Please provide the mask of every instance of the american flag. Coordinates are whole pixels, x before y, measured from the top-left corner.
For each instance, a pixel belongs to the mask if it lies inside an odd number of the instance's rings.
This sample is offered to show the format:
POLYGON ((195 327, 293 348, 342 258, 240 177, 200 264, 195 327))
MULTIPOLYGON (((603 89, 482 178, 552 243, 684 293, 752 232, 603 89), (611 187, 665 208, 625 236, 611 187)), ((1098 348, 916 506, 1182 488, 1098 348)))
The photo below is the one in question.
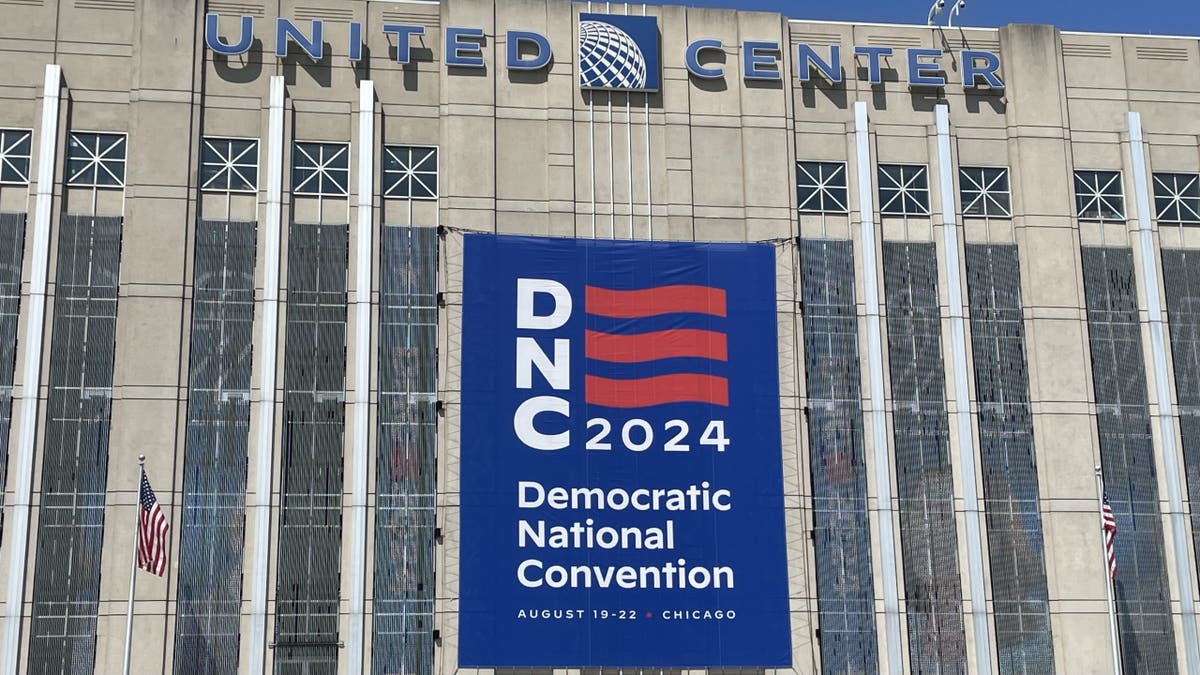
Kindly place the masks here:
POLYGON ((167 566, 167 535, 169 525, 143 469, 141 476, 138 527, 137 566, 158 576, 164 576, 167 566))
POLYGON ((1108 495, 1104 493, 1102 511, 1102 523, 1106 556, 1107 558, 1110 577, 1115 580, 1117 569, 1115 551, 1115 536, 1117 532, 1117 527, 1115 517, 1107 496, 1108 495))

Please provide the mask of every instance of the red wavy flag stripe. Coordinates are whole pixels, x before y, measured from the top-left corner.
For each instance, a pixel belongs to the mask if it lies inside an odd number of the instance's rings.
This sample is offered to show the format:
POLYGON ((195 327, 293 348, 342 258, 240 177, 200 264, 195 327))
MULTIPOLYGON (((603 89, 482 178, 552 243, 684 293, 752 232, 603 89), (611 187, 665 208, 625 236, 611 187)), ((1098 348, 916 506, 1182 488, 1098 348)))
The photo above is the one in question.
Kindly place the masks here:
POLYGON ((640 408, 671 403, 690 402, 707 403, 715 405, 728 406, 728 381, 724 377, 694 374, 672 374, 644 378, 620 380, 587 375, 585 381, 585 399, 587 403, 612 408, 640 408))
POLYGON ((587 330, 585 334, 585 356, 590 359, 619 363, 636 363, 668 358, 691 357, 727 361, 727 339, 724 334, 712 331, 695 329, 670 329, 634 335, 619 335, 587 330))
POLYGON ((670 285, 638 290, 612 290, 587 285, 585 289, 585 309, 588 314, 616 318, 640 318, 673 313, 695 313, 726 317, 726 295, 724 289, 695 285, 670 285))

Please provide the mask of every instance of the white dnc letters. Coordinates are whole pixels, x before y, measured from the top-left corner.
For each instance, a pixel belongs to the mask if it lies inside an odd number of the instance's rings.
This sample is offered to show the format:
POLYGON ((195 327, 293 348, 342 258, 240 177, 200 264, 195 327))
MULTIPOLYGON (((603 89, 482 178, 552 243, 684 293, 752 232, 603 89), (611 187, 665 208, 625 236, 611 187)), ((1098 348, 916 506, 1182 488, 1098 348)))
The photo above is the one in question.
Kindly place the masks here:
MULTIPOLYGON (((566 325, 572 311, 572 298, 567 288, 559 282, 546 279, 519 278, 517 282, 516 325, 518 330, 554 330, 566 325), (535 310, 535 299, 539 294, 550 298, 553 302, 552 310, 548 314, 538 315, 535 310)), ((534 367, 553 390, 567 390, 570 385, 570 339, 556 337, 553 341, 553 359, 548 355, 534 337, 518 336, 516 340, 516 389, 532 389, 534 367)), ((569 418, 569 400, 556 396, 541 395, 529 398, 516 409, 513 422, 516 435, 525 445, 538 450, 560 450, 569 445, 569 431, 552 434, 541 433, 535 428, 534 421, 539 413, 555 413, 569 418)))

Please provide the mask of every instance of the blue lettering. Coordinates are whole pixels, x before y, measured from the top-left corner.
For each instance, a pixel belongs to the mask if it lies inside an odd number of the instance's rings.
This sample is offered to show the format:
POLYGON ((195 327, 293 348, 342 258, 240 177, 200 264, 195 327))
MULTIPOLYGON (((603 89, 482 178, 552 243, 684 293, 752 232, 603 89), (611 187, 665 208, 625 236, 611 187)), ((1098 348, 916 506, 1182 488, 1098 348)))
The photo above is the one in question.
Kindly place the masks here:
POLYGON ((800 82, 806 82, 810 80, 811 70, 814 66, 831 83, 837 84, 842 82, 843 78, 841 62, 841 52, 840 45, 830 45, 829 61, 824 60, 807 44, 801 42, 798 46, 798 62, 797 68, 800 82))
POLYGON ((868 57, 868 80, 870 84, 875 85, 882 83, 882 77, 880 63, 881 57, 892 55, 893 49, 889 47, 877 46, 855 46, 854 49, 855 56, 864 55, 868 57))
POLYGON ((446 31, 446 40, 447 48, 445 62, 447 66, 452 66, 472 68, 485 68, 482 49, 482 45, 475 40, 482 40, 485 32, 480 28, 470 28, 448 27, 446 31))
POLYGON ((236 55, 245 53, 249 50, 253 40, 253 17, 248 15, 241 15, 240 20, 240 32, 237 42, 233 44, 226 44, 221 40, 218 29, 219 13, 207 13, 205 19, 205 40, 207 47, 216 53, 224 55, 236 55))
POLYGON ((506 37, 507 47, 507 67, 516 70, 535 70, 540 69, 548 65, 552 57, 552 51, 548 39, 541 34, 525 31, 509 30, 506 37), (520 53, 520 47, 523 44, 535 45, 537 49, 536 55, 522 59, 520 53))
POLYGON ((349 27, 349 46, 348 59, 353 62, 361 61, 362 57, 362 25, 358 22, 350 22, 349 27))
POLYGON ((921 61, 926 58, 939 59, 943 53, 941 49, 929 49, 911 48, 907 50, 908 70, 908 82, 910 86, 943 86, 947 83, 945 77, 936 74, 941 67, 935 62, 921 61))
POLYGON ((979 83, 979 78, 983 78, 983 82, 989 87, 995 89, 1004 89, 1006 84, 998 77, 997 72, 1000 66, 1000 59, 998 55, 989 51, 963 50, 961 56, 964 87, 976 87, 979 83))
POLYGON ((313 61, 320 61, 323 57, 323 20, 311 20, 312 34, 311 40, 306 37, 297 26, 287 19, 281 17, 277 19, 275 54, 279 57, 287 57, 289 39, 295 42, 313 61))
POLYGON ((685 64, 689 73, 701 79, 718 79, 724 77, 724 70, 720 67, 706 67, 700 64, 699 59, 700 53, 706 51, 721 51, 723 47, 722 42, 716 39, 699 39, 689 44, 685 52, 685 64))
POLYGON ((407 64, 410 59, 410 44, 412 35, 423 35, 425 30, 424 26, 397 24, 384 24, 382 29, 385 34, 395 35, 397 39, 396 50, 396 63, 407 64))
POLYGON ((743 54, 743 74, 745 79, 752 80, 780 80, 781 76, 778 67, 778 57, 773 55, 780 53, 778 42, 762 41, 747 41, 742 44, 743 54), (762 66, 771 66, 766 69, 762 66))

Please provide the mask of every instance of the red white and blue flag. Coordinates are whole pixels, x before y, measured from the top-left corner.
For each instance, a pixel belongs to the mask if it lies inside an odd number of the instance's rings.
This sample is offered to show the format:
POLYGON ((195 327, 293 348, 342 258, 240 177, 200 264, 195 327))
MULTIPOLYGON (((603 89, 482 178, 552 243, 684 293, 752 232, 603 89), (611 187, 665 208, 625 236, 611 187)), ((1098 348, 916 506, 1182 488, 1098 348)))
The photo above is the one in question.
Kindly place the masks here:
POLYGON ((1102 509, 1102 524, 1106 556, 1110 578, 1115 579, 1117 572, 1117 567, 1115 551, 1115 538, 1117 531, 1115 516, 1108 499, 1107 494, 1104 494, 1102 509))
POLYGON ((167 565, 167 536, 169 525, 166 517, 160 507, 156 496, 143 469, 141 473, 139 505, 137 555, 137 566, 160 577, 165 575, 167 565))
POLYGON ((687 368, 682 372, 627 378, 611 378, 588 372, 585 379, 585 399, 587 403, 613 408, 640 408, 671 403, 690 402, 729 406, 729 383, 726 377, 711 373, 711 366, 728 361, 727 335, 720 331, 675 325, 665 328, 657 318, 667 315, 691 315, 700 319, 725 319, 727 310, 725 290, 708 286, 677 284, 630 290, 612 290, 589 285, 585 289, 585 311, 591 320, 599 318, 610 326, 609 330, 587 329, 585 337, 586 359, 617 364, 645 364, 666 359, 698 359, 709 366, 687 368))

